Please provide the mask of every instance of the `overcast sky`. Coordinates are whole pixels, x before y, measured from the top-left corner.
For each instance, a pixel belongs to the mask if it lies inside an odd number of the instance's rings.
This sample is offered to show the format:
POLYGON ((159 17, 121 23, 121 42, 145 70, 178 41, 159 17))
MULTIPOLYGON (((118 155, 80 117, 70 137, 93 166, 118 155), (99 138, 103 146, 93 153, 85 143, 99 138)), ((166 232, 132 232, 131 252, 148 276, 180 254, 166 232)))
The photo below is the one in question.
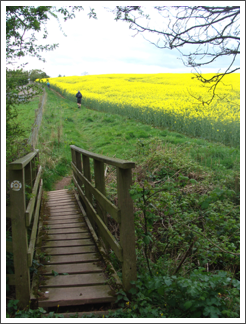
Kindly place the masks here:
MULTIPOLYGON (((182 62, 180 53, 177 50, 159 49, 147 41, 139 34, 133 37, 134 31, 130 30, 128 23, 114 20, 114 14, 109 12, 103 7, 115 7, 115 5, 119 5, 130 4, 122 1, 117 3, 104 1, 104 2, 91 1, 83 2, 78 2, 70 1, 71 5, 83 5, 84 11, 76 13, 76 18, 65 22, 60 18, 61 25, 66 37, 60 29, 58 21, 52 16, 47 24, 48 35, 47 39, 43 40, 41 32, 37 34, 37 38, 44 44, 48 44, 59 43, 59 47, 53 51, 47 52, 43 52, 42 55, 46 60, 45 64, 35 58, 25 57, 21 62, 29 62, 25 69, 40 69, 44 71, 51 77, 56 77, 60 74, 65 76, 82 75, 85 71, 89 74, 128 73, 188 73, 192 72, 191 68, 185 67, 182 62), (95 9, 98 19, 89 19, 88 14, 90 7, 95 9)), ((33 3, 23 1, 20 5, 55 5, 58 7, 66 5, 66 2, 36 1, 33 3)), ((201 71, 204 72, 218 72, 219 68, 227 67, 229 61, 223 59, 223 61, 201 71)), ((150 9, 155 4, 163 4, 163 2, 147 2, 142 4, 150 9)), ((12 6, 20 2, 11 1, 12 6)), ((237 62, 239 66, 239 57, 237 62)), ((171 5, 175 4, 171 1, 171 5)), ((138 5, 142 3, 135 3, 138 5)))

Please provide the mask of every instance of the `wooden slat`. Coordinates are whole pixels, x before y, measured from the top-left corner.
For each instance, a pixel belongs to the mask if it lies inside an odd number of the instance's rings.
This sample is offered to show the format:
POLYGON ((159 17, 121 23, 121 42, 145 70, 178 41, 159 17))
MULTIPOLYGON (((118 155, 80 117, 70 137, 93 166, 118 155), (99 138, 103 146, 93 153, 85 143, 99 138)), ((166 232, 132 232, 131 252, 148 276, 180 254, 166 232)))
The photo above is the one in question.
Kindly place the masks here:
POLYGON ((31 223, 34 209, 35 204, 38 192, 41 175, 42 169, 41 165, 39 168, 39 169, 34 185, 32 191, 32 195, 33 195, 29 202, 25 213, 26 221, 26 226, 29 227, 31 223))
POLYGON ((57 200, 49 202, 47 204, 48 207, 54 207, 63 206, 67 206, 74 205, 74 202, 77 200, 75 200, 71 198, 72 199, 57 200))
POLYGON ((64 228, 48 230, 48 233, 49 235, 54 234, 68 234, 83 233, 88 232, 88 230, 85 226, 84 228, 64 228))
POLYGON ((96 248, 93 242, 91 242, 91 245, 84 246, 66 247, 60 247, 46 248, 42 249, 49 255, 63 255, 72 254, 89 253, 96 252, 96 248))
POLYGON ((82 220, 78 218, 75 218, 71 220, 67 219, 66 221, 66 219, 62 220, 63 219, 55 220, 51 219, 46 221, 44 221, 45 226, 46 224, 49 225, 64 224, 65 227, 65 224, 70 224, 75 223, 79 224, 83 221, 82 220))
POLYGON ((74 214, 76 215, 70 214, 72 215, 65 215, 67 214, 62 215, 58 214, 60 215, 53 215, 51 216, 50 214, 49 218, 46 219, 49 220, 57 220, 61 219, 65 220, 66 219, 70 220, 77 219, 81 219, 80 215, 74 214))
POLYGON ((123 261, 122 249, 120 245, 108 229, 104 223, 101 219, 96 213, 96 212, 93 207, 83 193, 80 187, 78 187, 78 184, 75 178, 73 177, 74 182, 77 187, 81 197, 86 205, 87 208, 90 214, 93 218, 93 221, 97 224, 101 231, 101 233, 110 245, 113 250, 120 261, 123 261))
POLYGON ((92 241, 93 240, 87 239, 79 239, 81 240, 76 240, 58 241, 54 242, 52 241, 48 241, 42 246, 45 247, 59 247, 59 246, 63 247, 74 246, 87 245, 91 245, 92 241))
POLYGON ((50 235, 49 231, 48 233, 48 236, 46 238, 47 241, 53 240, 57 241, 61 240, 66 241, 64 240, 78 239, 82 239, 89 238, 92 236, 87 232, 88 233, 83 233, 67 234, 54 234, 50 235))
POLYGON ((80 172, 79 171, 73 163, 72 166, 72 167, 74 171, 80 180, 82 180, 83 183, 86 184, 90 193, 94 195, 94 196, 105 210, 119 223, 120 223, 120 210, 105 197, 98 189, 94 188, 92 184, 87 180, 85 176, 80 172))
POLYGON ((62 287, 85 286, 89 286, 99 284, 104 284, 107 279, 104 273, 95 273, 91 274, 86 274, 64 275, 59 275, 55 277, 53 276, 44 276, 44 279, 39 286, 41 288, 58 287, 62 287))
POLYGON ((27 255, 28 259, 28 263, 29 267, 31 267, 35 246, 37 232, 37 228, 39 215, 40 206, 41 202, 42 190, 43 184, 43 180, 41 179, 39 190, 36 207, 34 216, 34 220, 32 229, 30 241, 28 250, 27 255))
POLYGON ((48 228, 52 229, 69 228, 83 228, 85 226, 85 222, 83 220, 81 221, 82 222, 63 224, 58 223, 46 224, 46 226, 44 221, 44 225, 48 228))
POLYGON ((48 299, 39 300, 39 307, 50 307, 59 305, 60 306, 81 305, 85 304, 106 303, 113 302, 115 299, 113 293, 108 285, 98 285, 96 286, 76 287, 54 288, 49 288, 47 291, 45 287, 40 290, 44 292, 45 297, 48 297, 48 299))
POLYGON ((101 256, 97 253, 84 253, 86 254, 81 254, 63 255, 53 256, 45 263, 50 265, 55 264, 64 264, 81 263, 92 262, 101 260, 101 256))
POLYGON ((70 264, 54 265, 46 265, 40 270, 42 274, 47 275, 52 275, 52 270, 56 272, 61 275, 64 273, 72 274, 81 273, 91 273, 102 272, 102 268, 98 265, 97 266, 97 262, 91 262, 89 263, 80 263, 74 264, 71 266, 70 264))
POLYGON ((52 211, 49 216, 51 217, 54 216, 54 217, 57 216, 80 216, 80 213, 78 211, 74 212, 57 212, 59 213, 52 211))

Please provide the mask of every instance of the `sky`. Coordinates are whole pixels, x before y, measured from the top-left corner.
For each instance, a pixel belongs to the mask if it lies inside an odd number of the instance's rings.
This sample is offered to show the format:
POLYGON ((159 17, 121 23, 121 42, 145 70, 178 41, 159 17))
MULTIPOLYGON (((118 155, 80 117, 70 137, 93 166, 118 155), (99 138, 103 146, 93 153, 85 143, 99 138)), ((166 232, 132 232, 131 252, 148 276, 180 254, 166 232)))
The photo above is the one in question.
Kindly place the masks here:
MULTIPOLYGON (((107 11, 105 7, 113 8, 119 3, 103 1, 105 2, 89 1, 83 2, 69 1, 74 5, 83 5, 84 11, 75 13, 77 18, 63 22, 62 17, 60 20, 63 32, 60 29, 58 21, 52 16, 47 24, 48 36, 44 41, 42 38, 42 32, 37 33, 37 38, 41 44, 50 44, 59 43, 59 47, 52 51, 41 53, 47 62, 43 63, 36 58, 26 57, 18 62, 17 64, 27 62, 26 70, 39 69, 44 71, 51 77, 64 76, 82 75, 86 72, 91 75, 96 74, 129 73, 188 73, 193 72, 191 68, 185 67, 181 59, 181 55, 177 50, 159 49, 144 39, 142 34, 135 35, 135 32, 129 29, 129 23, 114 20, 115 15, 107 11), (95 9, 98 19, 89 19, 88 14, 90 7, 95 9)), ((209 68, 204 68, 201 72, 217 72, 224 67, 228 66, 228 60, 224 59, 223 61, 210 66, 209 68)), ((43 1, 35 1, 35 5, 55 5, 58 7, 66 5, 66 2, 61 2, 43 1)), ((143 5, 151 12, 151 7, 155 4, 164 4, 161 2, 146 1, 143 5)), ((164 19, 158 20, 158 16, 154 16, 156 22, 162 24, 164 19)), ((127 2, 121 1, 120 5, 129 5, 129 1, 127 2)), ((23 1, 22 5, 30 5, 30 2, 23 1)), ((11 6, 19 2, 11 1, 11 6)), ((236 63, 239 67, 239 57, 236 63)), ((136 2, 137 6, 142 3, 136 2)), ((177 0, 174 5, 178 4, 177 0)))

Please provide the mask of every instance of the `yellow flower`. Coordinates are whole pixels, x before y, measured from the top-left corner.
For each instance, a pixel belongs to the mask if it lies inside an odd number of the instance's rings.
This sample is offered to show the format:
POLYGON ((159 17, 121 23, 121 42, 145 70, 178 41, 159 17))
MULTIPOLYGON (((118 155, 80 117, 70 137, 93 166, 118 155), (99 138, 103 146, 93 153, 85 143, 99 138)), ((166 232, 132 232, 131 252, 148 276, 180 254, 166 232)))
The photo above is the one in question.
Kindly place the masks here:
POLYGON ((160 315, 163 316, 163 313, 160 315))
POLYGON ((126 302, 126 305, 129 306, 129 302, 130 301, 126 302))

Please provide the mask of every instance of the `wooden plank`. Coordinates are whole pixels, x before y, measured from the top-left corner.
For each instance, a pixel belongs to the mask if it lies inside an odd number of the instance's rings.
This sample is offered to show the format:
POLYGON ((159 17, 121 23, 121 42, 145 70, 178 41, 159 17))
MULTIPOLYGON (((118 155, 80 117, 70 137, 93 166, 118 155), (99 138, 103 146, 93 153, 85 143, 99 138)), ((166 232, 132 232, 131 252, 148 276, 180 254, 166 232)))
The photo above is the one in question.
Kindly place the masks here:
MULTIPOLYGON (((101 219, 96 213, 96 212, 93 207, 83 193, 80 187, 77 187, 81 197, 83 200, 87 208, 87 209, 91 216, 94 222, 97 224, 101 231, 101 233, 110 245, 113 250, 120 261, 123 261, 123 255, 122 257, 123 252, 121 247, 120 245, 108 229, 104 223, 101 219)), ((78 185, 75 178, 73 178, 76 185, 78 186, 78 185)))
POLYGON ((70 219, 72 220, 66 219, 52 220, 52 219, 45 221, 44 220, 44 224, 52 225, 53 223, 53 225, 58 224, 70 224, 75 223, 79 224, 83 221, 79 218, 74 218, 76 219, 70 219))
POLYGON ((69 212, 58 212, 60 213, 53 212, 49 215, 50 217, 55 216, 80 216, 80 213, 78 211, 71 213, 72 212, 67 213, 69 212))
POLYGON ((58 287, 87 286, 99 284, 104 284, 107 279, 104 273, 94 273, 92 274, 86 274, 64 275, 59 275, 55 277, 53 276, 45 276, 43 282, 42 280, 39 286, 39 288, 58 287))
POLYGON ((74 264, 71 266, 70 264, 54 265, 45 265, 40 271, 41 274, 48 275, 52 275, 52 270, 56 272, 61 275, 64 273, 72 274, 85 273, 91 273, 102 272, 102 270, 101 266, 97 265, 97 262, 91 262, 89 263, 80 263, 74 264))
POLYGON ((70 145, 71 149, 72 149, 77 152, 82 153, 83 155, 108 164, 110 165, 114 165, 114 166, 123 168, 124 169, 130 169, 135 167, 135 163, 133 162, 120 159, 116 158, 112 158, 108 157, 98 154, 93 153, 80 148, 74 145, 70 145))
POLYGON ((51 214, 54 213, 63 213, 61 212, 66 213, 64 212, 71 213, 75 213, 79 211, 77 206, 61 206, 63 207, 59 206, 61 207, 49 207, 49 210, 51 214))
POLYGON ((58 193, 72 193, 67 190, 69 189, 60 189, 58 190, 53 190, 48 192, 48 195, 52 195, 58 193))
POLYGON ((59 305, 60 306, 81 305, 86 304, 105 303, 114 302, 115 298, 112 291, 108 285, 95 285, 97 286, 76 287, 54 288, 50 288, 49 287, 47 291, 45 287, 40 290, 43 291, 45 297, 48 297, 48 299, 40 300, 38 301, 39 307, 50 307, 59 305))
POLYGON ((39 190, 36 207, 34 216, 34 220, 31 235, 29 245, 27 253, 28 263, 29 267, 31 267, 35 246, 37 232, 37 228, 39 216, 39 212, 40 208, 42 194, 43 180, 41 179, 39 190))
POLYGON ((130 282, 137 280, 136 255, 135 246, 135 230, 134 225, 133 202, 129 192, 132 184, 132 180, 131 169, 125 170, 117 168, 117 181, 118 203, 122 214, 120 228, 120 241, 123 251, 122 278, 123 287, 125 291, 129 291, 132 286, 130 282))
POLYGON ((47 241, 52 240, 58 241, 61 240, 65 240, 78 239, 82 239, 89 238, 92 236, 87 232, 88 233, 83 233, 67 234, 54 234, 50 235, 49 231, 48 234, 48 236, 46 238, 47 241))
POLYGON ((33 195, 28 204, 27 208, 25 212, 26 221, 26 225, 27 227, 30 226, 36 201, 39 187, 41 175, 42 169, 41 165, 39 168, 39 169, 34 185, 32 191, 32 195, 33 195))
POLYGON ((72 167, 78 178, 82 180, 84 184, 86 184, 90 193, 94 195, 94 196, 106 211, 119 223, 120 223, 121 212, 119 208, 118 208, 107 199, 98 189, 94 188, 92 184, 86 178, 86 177, 77 170, 75 165, 72 164, 72 167))
POLYGON ((83 233, 88 232, 88 230, 85 226, 84 228, 64 228, 48 230, 48 234, 50 235, 51 234, 68 234, 83 233))
POLYGON ((13 248, 13 255, 15 274, 15 289, 16 297, 19 301, 18 307, 23 308, 29 303, 30 291, 30 276, 27 257, 28 243, 27 234, 27 230, 25 222, 25 213, 26 209, 25 196, 25 169, 18 170, 12 169, 14 170, 9 169, 9 180, 11 184, 14 181, 19 181, 22 185, 20 189, 17 191, 11 189, 10 194, 11 216, 13 248))
POLYGON ((68 215, 64 214, 66 215, 62 215, 58 214, 60 215, 56 215, 48 216, 50 217, 46 219, 49 220, 55 220, 64 219, 62 220, 67 219, 72 219, 70 220, 76 219, 80 219, 81 217, 81 215, 74 214, 73 216, 73 214, 69 215, 71 214, 68 215))
POLYGON ((91 244, 92 245, 85 246, 67 247, 62 247, 44 248, 43 251, 45 252, 49 255, 65 255, 70 254, 70 255, 74 254, 85 253, 89 253, 96 252, 96 248, 92 241, 91 244))
POLYGON ((45 264, 51 265, 54 264, 64 264, 81 263, 92 262, 101 260, 101 255, 100 257, 99 253, 87 253, 83 254, 79 254, 65 255, 52 256, 45 264))
POLYGON ((60 247, 58 246, 65 247, 71 246, 88 245, 92 245, 90 244, 94 242, 93 241, 89 239, 82 239, 78 240, 74 240, 60 241, 53 242, 55 241, 49 241, 44 244, 43 247, 60 247))
POLYGON ((37 149, 32 152, 28 154, 23 157, 18 159, 11 163, 9 165, 10 170, 20 170, 24 169, 25 166, 38 154, 39 150, 38 151, 37 149))
MULTIPOLYGON (((59 229, 63 228, 61 229, 70 228, 83 228, 85 227, 85 223, 84 221, 80 221, 82 222, 64 224, 56 223, 51 224, 47 225, 49 224, 46 225, 48 231, 49 228, 50 229, 59 229)), ((44 224, 45 226, 45 221, 44 224)))
POLYGON ((101 243, 98 238, 87 216, 86 215, 81 203, 79 200, 79 197, 77 193, 75 193, 75 196, 82 213, 89 229, 97 248, 97 249, 101 255, 105 264, 107 265, 107 270, 110 271, 110 276, 115 280, 115 284, 118 290, 122 289, 122 283, 118 275, 113 266, 109 260, 108 257, 106 257, 107 254, 101 243))
POLYGON ((49 202, 46 205, 49 207, 54 207, 67 206, 74 205, 76 201, 76 200, 67 199, 65 200, 57 200, 49 202))

